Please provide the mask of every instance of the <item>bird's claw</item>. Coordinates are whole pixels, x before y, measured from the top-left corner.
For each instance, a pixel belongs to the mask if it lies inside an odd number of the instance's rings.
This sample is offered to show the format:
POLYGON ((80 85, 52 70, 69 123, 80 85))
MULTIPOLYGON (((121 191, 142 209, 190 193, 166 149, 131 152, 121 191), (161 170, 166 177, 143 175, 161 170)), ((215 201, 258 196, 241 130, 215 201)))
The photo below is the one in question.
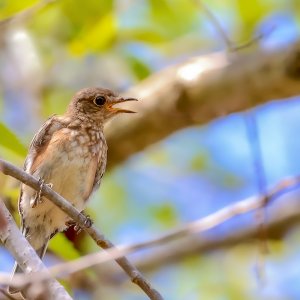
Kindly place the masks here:
POLYGON ((86 220, 85 218, 84 224, 86 228, 90 228, 93 224, 93 222, 89 215, 86 215, 86 220))
POLYGON ((31 208, 35 208, 37 205, 42 203, 43 202, 42 191, 44 185, 46 185, 50 188, 54 187, 53 186, 53 184, 51 183, 46 184, 44 180, 41 178, 39 178, 39 182, 40 188, 38 192, 36 192, 35 198, 31 200, 30 203, 31 208))
MULTIPOLYGON (((84 228, 74 221, 71 220, 71 221, 66 222, 66 225, 69 226, 74 226, 74 230, 78 235, 84 228)), ((86 228, 90 228, 92 226, 93 222, 90 217, 90 216, 86 215, 88 216, 85 216, 86 218, 84 222, 84 227, 86 228)))
POLYGON ((80 225, 76 223, 74 227, 74 232, 75 230, 76 234, 80 234, 82 230, 82 226, 81 228, 80 225))

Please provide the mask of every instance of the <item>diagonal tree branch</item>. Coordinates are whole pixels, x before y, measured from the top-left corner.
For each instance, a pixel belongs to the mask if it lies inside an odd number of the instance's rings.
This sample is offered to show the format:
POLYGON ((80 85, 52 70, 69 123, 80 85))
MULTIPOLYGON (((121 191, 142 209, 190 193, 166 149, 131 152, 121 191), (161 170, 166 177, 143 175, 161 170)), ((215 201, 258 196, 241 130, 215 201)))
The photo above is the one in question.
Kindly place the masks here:
MULTIPOLYGON (((187 236, 186 238, 169 243, 141 258, 137 258, 133 261, 142 271, 147 272, 166 265, 180 262, 183 259, 192 255, 197 255, 210 252, 210 251, 223 249, 244 243, 256 241, 258 237, 257 234, 257 227, 255 223, 250 223, 242 227, 236 228, 221 235, 216 235, 202 236, 204 235, 187 236), (185 247, 181 247, 184 243, 185 247)), ((274 209, 268 210, 268 217, 265 223, 265 225, 268 231, 268 240, 277 239, 281 238, 292 228, 300 224, 300 218, 299 193, 296 198, 286 197, 280 201, 280 204, 275 206, 274 209)))
POLYGON ((287 48, 283 48, 276 52, 260 51, 247 55, 242 55, 230 61, 225 52, 216 53, 189 59, 183 63, 165 69, 151 76, 128 91, 128 95, 135 97, 142 100, 137 104, 127 106, 138 112, 129 118, 123 117, 114 120, 113 125, 107 125, 106 134, 110 151, 108 159, 108 167, 113 167, 125 160, 129 156, 166 137, 177 130, 190 126, 208 123, 214 119, 235 112, 242 111, 275 99, 281 99, 298 95, 300 91, 300 41, 287 48))
MULTIPOLYGON (((90 223, 88 218, 81 213, 69 202, 46 185, 43 185, 42 190, 40 187, 39 181, 29 174, 13 165, 1 159, 0 160, 0 170, 3 174, 11 176, 17 179, 37 191, 41 189, 42 194, 51 201, 68 215, 82 228, 90 235, 97 244, 99 246, 104 249, 112 249, 116 247, 93 225, 89 227, 85 227, 90 223)), ((123 256, 118 258, 115 260, 119 265, 127 274, 135 284, 136 284, 147 294, 150 299, 157 300, 161 300, 163 299, 159 292, 154 289, 151 285, 133 265, 129 262, 127 258, 123 256)))
MULTIPOLYGON (((3 244, 12 254, 24 272, 28 272, 30 269, 30 272, 47 272, 47 269, 38 256, 35 251, 31 246, 26 239, 21 233, 15 223, 12 216, 7 209, 2 201, 0 201, 0 211, 4 216, 7 222, 6 226, 0 227, 0 239, 3 244)), ((47 293, 51 299, 71 300, 72 299, 63 287, 55 279, 51 278, 49 273, 46 284, 44 284, 47 289, 47 293)), ((29 289, 28 296, 32 299, 37 299, 31 293, 29 289)), ((12 284, 16 284, 15 280, 12 284)))
MULTIPOLYGON (((92 266, 109 261, 140 250, 157 246, 161 246, 158 250, 140 260, 135 261, 143 268, 147 270, 168 263, 173 262, 188 255, 195 254, 199 251, 206 251, 220 247, 225 246, 243 241, 247 238, 255 236, 256 231, 255 224, 251 223, 248 227, 236 229, 215 239, 206 239, 202 236, 196 236, 195 233, 202 233, 210 229, 214 228, 235 217, 255 210, 263 205, 262 201, 263 197, 251 197, 227 206, 205 217, 192 222, 188 223, 173 231, 152 239, 132 244, 110 249, 106 252, 89 254, 83 257, 73 261, 60 264, 49 269, 50 274, 54 276, 59 276, 73 273, 92 266), (186 246, 182 247, 183 243, 186 246)), ((269 218, 267 224, 271 229, 281 227, 285 224, 294 224, 300 213, 299 206, 299 202, 296 203, 290 202, 288 206, 285 198, 283 204, 279 205, 276 209, 272 208, 269 213, 269 218)), ((300 176, 297 176, 289 178, 285 178, 268 191, 267 198, 270 201, 295 189, 300 187, 300 176)), ((25 277, 25 283, 29 283, 33 281, 47 279, 49 275, 40 273, 39 277, 33 276, 25 277)), ((4 274, 0 274, 0 282, 7 282, 7 276, 4 274)), ((116 273, 112 272, 112 276, 116 273)))

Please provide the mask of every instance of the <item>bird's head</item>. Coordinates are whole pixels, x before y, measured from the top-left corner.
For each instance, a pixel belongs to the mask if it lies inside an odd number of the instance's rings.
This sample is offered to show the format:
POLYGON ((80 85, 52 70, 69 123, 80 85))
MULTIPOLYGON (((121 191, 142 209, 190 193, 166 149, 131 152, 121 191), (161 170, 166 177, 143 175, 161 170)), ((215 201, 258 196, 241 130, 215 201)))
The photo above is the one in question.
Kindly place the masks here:
POLYGON ((134 98, 124 98, 117 95, 109 89, 99 88, 92 88, 86 88, 79 91, 74 95, 70 104, 68 108, 67 113, 73 115, 86 117, 95 121, 104 122, 114 116, 120 113, 133 113, 135 112, 130 110, 119 108, 114 105, 129 101, 138 101, 134 98))

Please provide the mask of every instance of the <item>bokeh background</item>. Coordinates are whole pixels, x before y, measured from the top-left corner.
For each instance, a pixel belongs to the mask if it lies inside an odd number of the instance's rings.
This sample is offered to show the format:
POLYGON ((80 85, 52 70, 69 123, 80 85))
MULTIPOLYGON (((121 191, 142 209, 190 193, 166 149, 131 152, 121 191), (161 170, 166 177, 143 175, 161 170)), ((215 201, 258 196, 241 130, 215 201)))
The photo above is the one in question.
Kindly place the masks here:
MULTIPOLYGON (((73 93, 85 86, 102 86, 122 93, 155 72, 195 56, 225 50, 224 42, 205 12, 194 0, 93 0, 79 1, 63 0, 38 2, 33 0, 0 0, 0 60, 0 156, 21 167, 25 158, 28 145, 34 133, 48 116, 55 113, 63 113, 73 93)), ((95 194, 87 209, 88 213, 110 240, 117 244, 128 244, 157 236, 181 225, 208 215, 227 205, 257 194, 257 171, 255 167, 244 113, 237 113, 219 118, 208 124, 184 129, 136 154, 106 173, 100 191, 95 194)), ((217 243, 171 261, 155 262, 151 249, 129 256, 138 264, 155 287, 168 299, 246 299, 291 300, 300 298, 300 246, 298 218, 276 227, 266 238, 270 253, 262 254, 260 243, 254 238, 245 240, 241 238, 234 242, 217 243), (152 263, 144 262, 152 256, 152 263)), ((213 0, 206 3, 229 37, 237 44, 247 41, 260 34, 264 36, 243 51, 255 51, 259 48, 271 51, 286 47, 299 39, 300 2, 296 0, 229 0, 219 1, 213 0)), ((300 100, 296 98, 271 102, 259 107, 252 107, 256 119, 267 186, 271 186, 286 176, 300 174, 300 117, 300 100)), ((118 272, 112 262, 74 275, 63 282, 75 299, 146 299, 143 293, 118 272)), ((83 234, 74 237, 72 233, 57 235, 51 242, 46 259, 48 265, 64 260, 70 260, 98 250, 91 240, 83 234)), ((216 241, 236 232, 255 226, 257 221, 254 213, 234 219, 199 236, 195 236, 195 240, 216 241)), ((18 221, 17 202, 19 187, 17 182, 0 174, 0 194, 18 221)), ((277 199, 270 209, 274 213, 300 205, 296 191, 286 197, 277 199)), ((14 260, 4 248, 0 247, 0 271, 10 272, 14 260)), ((187 242, 173 249, 189 247, 187 242)))

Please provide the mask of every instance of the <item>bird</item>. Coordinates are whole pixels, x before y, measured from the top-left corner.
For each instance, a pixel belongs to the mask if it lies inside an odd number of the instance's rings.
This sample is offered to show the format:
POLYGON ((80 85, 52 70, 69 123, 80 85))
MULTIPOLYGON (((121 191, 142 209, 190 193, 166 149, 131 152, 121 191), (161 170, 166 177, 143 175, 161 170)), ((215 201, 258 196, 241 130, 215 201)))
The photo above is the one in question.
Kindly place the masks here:
MULTIPOLYGON (((47 184, 80 211, 84 209, 93 192, 99 188, 101 180, 106 168, 107 154, 107 145, 103 131, 104 125, 108 120, 120 113, 134 113, 133 111, 117 107, 114 105, 129 101, 134 101, 138 99, 120 97, 111 90, 97 87, 83 88, 74 95, 64 115, 53 115, 43 124, 32 140, 24 165, 24 170, 39 180, 41 186, 47 184)), ((57 233, 65 230, 72 221, 70 217, 42 195, 41 191, 36 191, 22 183, 18 204, 19 213, 21 218, 21 231, 41 259, 45 254, 49 240, 57 233)), ((12 294, 20 292, 20 290, 11 286, 7 290, 12 294)), ((22 272, 20 266, 15 263, 13 274, 22 272)))

